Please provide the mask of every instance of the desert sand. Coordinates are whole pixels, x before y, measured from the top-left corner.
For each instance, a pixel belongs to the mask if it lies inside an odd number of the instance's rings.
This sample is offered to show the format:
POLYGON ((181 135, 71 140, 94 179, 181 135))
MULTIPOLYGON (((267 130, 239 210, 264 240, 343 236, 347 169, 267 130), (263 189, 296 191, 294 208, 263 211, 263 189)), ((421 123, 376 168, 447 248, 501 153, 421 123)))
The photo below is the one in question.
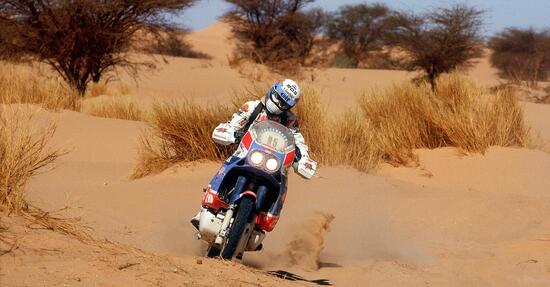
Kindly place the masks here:
MULTIPOLYGON (((98 238, 107 238, 157 255, 149 258, 111 252, 88 246, 49 231, 18 228, 17 219, 2 219, 1 225, 14 226, 7 234, 18 238, 20 248, 0 257, 0 286, 212 286, 224 281, 223 286, 315 286, 314 282, 282 280, 266 273, 280 270, 301 276, 308 280, 325 279, 337 286, 549 286, 550 280, 550 154, 538 150, 492 147, 484 155, 466 155, 453 148, 417 151, 420 167, 382 167, 370 175, 345 167, 322 167, 310 182, 291 174, 288 195, 281 219, 276 229, 267 236, 264 251, 246 254, 242 264, 203 259, 199 262, 204 246, 193 238, 194 229, 187 220, 198 211, 203 188, 220 165, 214 162, 195 163, 170 169, 160 174, 133 181, 127 179, 136 158, 138 135, 147 127, 145 123, 100 118, 69 111, 55 113, 39 111, 39 119, 56 122, 58 126, 53 145, 64 147, 72 151, 57 162, 55 169, 33 178, 27 188, 28 199, 48 211, 71 206, 66 215, 79 215, 98 238), (334 216, 326 233, 319 226, 329 221, 334 216)), ((229 66, 226 55, 231 51, 225 43, 229 31, 223 23, 216 24, 189 36, 197 49, 213 55, 211 60, 168 58, 159 71, 144 75, 133 85, 134 97, 145 102, 170 99, 189 99, 204 103, 215 101, 229 102, 233 94, 251 82, 229 66)), ((368 88, 388 86, 413 77, 411 73, 400 71, 327 69, 315 71, 304 83, 320 90, 324 101, 331 107, 330 113, 340 113, 353 106, 355 98, 368 88)), ((550 140, 550 105, 525 103, 525 114, 528 125, 544 139, 550 140)), ((489 86, 501 81, 485 59, 481 60, 469 73, 475 79, 489 86)))

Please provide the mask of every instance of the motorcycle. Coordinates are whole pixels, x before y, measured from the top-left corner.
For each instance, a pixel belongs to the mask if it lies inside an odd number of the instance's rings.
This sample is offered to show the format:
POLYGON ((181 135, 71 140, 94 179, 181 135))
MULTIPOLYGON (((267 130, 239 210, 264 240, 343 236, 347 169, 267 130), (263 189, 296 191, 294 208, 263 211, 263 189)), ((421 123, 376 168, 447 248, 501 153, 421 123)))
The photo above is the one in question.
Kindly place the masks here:
MULTIPOLYGON (((244 251, 258 251, 262 249, 266 232, 272 231, 277 222, 286 197, 287 171, 292 165, 296 156, 294 138, 292 134, 285 126, 270 120, 264 120, 253 124, 247 132, 242 136, 236 152, 225 162, 209 184, 202 199, 202 208, 198 216, 198 227, 197 238, 204 241, 209 245, 205 256, 212 257, 221 257, 228 260, 242 259, 244 251)), ((308 159, 306 163, 298 167, 297 172, 305 177, 311 177, 316 170, 316 163, 308 159)), ((223 127, 218 127, 222 132, 226 132, 223 127)))

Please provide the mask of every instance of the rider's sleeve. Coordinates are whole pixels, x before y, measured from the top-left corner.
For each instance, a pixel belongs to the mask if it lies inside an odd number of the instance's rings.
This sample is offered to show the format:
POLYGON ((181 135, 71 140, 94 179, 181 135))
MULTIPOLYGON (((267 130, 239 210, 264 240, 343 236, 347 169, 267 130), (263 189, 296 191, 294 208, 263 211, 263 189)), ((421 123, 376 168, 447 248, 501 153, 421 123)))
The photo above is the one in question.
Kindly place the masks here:
POLYGON ((237 112, 233 114, 231 118, 228 122, 229 125, 233 127, 235 131, 241 130, 241 129, 245 127, 245 126, 252 114, 254 110, 259 103, 261 101, 249 101, 245 103, 244 103, 242 107, 237 112))
POLYGON ((299 129, 296 117, 294 115, 290 115, 288 121, 288 127, 290 131, 291 131, 294 137, 296 148, 296 154, 295 161, 299 160, 303 157, 309 157, 309 152, 308 154, 309 149, 305 142, 305 140, 299 129))

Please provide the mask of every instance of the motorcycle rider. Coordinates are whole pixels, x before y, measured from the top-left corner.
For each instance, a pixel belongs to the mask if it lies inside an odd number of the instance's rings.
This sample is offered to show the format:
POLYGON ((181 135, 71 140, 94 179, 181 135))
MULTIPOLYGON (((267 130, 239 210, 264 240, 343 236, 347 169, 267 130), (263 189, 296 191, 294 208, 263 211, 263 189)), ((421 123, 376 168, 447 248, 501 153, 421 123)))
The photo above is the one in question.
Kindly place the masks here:
MULTIPOLYGON (((300 89, 298 85, 295 81, 286 78, 284 81, 274 83, 263 98, 259 100, 248 101, 234 114, 228 122, 219 124, 213 131, 212 137, 215 142, 222 145, 238 144, 241 136, 245 134, 249 127, 256 122, 264 120, 271 120, 279 123, 287 127, 293 133, 296 148, 295 151, 295 158, 293 166, 296 172, 309 180, 315 174, 317 163, 309 158, 309 150, 302 135, 299 130, 296 116, 290 110, 298 103, 300 96, 300 89)), ((191 222, 198 230, 198 224, 199 214, 192 218, 191 222)), ((241 151, 237 150, 233 155, 234 157, 241 151)))

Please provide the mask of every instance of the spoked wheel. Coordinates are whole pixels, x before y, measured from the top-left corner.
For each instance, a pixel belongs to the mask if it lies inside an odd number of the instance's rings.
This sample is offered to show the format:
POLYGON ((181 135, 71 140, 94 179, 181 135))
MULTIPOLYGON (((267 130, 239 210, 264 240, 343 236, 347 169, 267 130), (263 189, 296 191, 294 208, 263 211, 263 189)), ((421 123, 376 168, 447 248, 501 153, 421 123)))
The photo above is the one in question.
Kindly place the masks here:
POLYGON ((253 199, 248 196, 242 198, 237 215, 230 230, 226 245, 225 246, 222 251, 222 259, 230 260, 237 255, 236 250, 238 246, 242 236, 249 222, 255 203, 253 199))

